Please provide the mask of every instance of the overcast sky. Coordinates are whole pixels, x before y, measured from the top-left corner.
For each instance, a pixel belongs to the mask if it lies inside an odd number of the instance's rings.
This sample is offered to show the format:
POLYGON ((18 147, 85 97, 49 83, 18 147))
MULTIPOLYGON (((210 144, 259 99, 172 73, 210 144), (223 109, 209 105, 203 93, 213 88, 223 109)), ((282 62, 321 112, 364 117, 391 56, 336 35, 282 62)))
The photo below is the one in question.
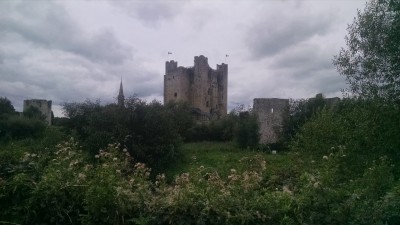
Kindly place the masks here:
POLYGON ((221 1, 209 0, 130 1, 126 0, 58 0, 54 1, 36 0, 0 0, 0 96, 9 98, 17 110, 21 112, 24 99, 47 99, 53 101, 53 109, 57 117, 62 115, 60 105, 64 102, 80 102, 86 99, 99 99, 104 103, 114 102, 118 93, 119 83, 122 76, 125 96, 136 95, 149 101, 155 99, 163 101, 163 77, 165 73, 165 60, 178 60, 178 66, 193 66, 194 56, 203 55, 207 57, 211 67, 215 69, 217 64, 227 63, 229 68, 228 79, 228 104, 230 109, 237 104, 251 105, 253 98, 307 98, 321 92, 328 97, 341 96, 340 89, 347 87, 344 78, 338 74, 332 64, 332 59, 345 44, 346 27, 356 15, 358 9, 363 9, 366 1, 362 0, 226 0, 221 1))

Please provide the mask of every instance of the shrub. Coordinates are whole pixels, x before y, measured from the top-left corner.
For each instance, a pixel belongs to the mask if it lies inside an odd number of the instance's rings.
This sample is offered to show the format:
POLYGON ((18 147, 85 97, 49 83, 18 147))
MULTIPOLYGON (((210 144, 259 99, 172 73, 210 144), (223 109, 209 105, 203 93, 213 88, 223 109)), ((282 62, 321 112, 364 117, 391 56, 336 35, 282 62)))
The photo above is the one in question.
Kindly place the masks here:
POLYGON ((158 102, 154 101, 148 104, 135 97, 126 100, 126 108, 122 108, 115 104, 111 104, 103 106, 98 102, 87 101, 83 103, 71 103, 65 104, 64 109, 69 118, 69 126, 75 130, 84 147, 93 155, 101 148, 106 147, 109 142, 115 142, 120 143, 122 147, 126 147, 130 153, 136 155, 136 159, 149 165, 155 170, 160 171, 167 165, 177 158, 182 138, 179 134, 185 132, 191 123, 190 116, 185 114, 187 106, 179 104, 171 104, 164 106, 158 102), (183 116, 183 121, 179 122, 179 116, 183 116))
POLYGON ((259 129, 258 120, 256 115, 250 112, 240 112, 238 122, 235 133, 235 139, 239 147, 244 148, 251 148, 253 149, 257 147, 259 142, 259 129))
MULTIPOLYGON (((188 172, 178 175, 170 184, 162 173, 153 180, 149 178, 151 170, 142 163, 135 163, 127 150, 116 144, 110 145, 89 158, 73 139, 57 146, 55 152, 47 151, 40 154, 25 153, 21 157, 12 176, 0 179, 0 216, 6 223, 33 224, 218 224, 397 224, 399 220, 399 182, 394 179, 392 163, 388 158, 383 157, 369 164, 364 170, 361 176, 345 180, 340 178, 338 164, 345 156, 343 146, 334 154, 319 159, 305 171, 293 174, 298 182, 287 185, 287 181, 273 182, 274 178, 267 175, 269 164, 259 155, 243 158, 237 162, 239 169, 232 168, 226 176, 214 170, 200 166, 188 172)), ((284 179, 285 175, 275 174, 284 179)))
POLYGON ((37 119, 30 119, 25 117, 17 116, 7 116, 4 120, 0 121, 0 126, 1 126, 0 130, 1 134, 0 133, 0 138, 11 139, 20 139, 32 137, 34 138, 41 137, 46 128, 46 124, 42 121, 37 119))

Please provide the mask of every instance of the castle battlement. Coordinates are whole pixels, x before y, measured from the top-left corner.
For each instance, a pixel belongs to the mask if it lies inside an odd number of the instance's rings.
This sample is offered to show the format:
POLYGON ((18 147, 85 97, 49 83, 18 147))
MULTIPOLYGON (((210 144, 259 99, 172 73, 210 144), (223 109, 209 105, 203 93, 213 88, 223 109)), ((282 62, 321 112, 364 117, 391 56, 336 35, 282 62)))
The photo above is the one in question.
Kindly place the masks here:
POLYGON ((173 102, 188 102, 193 109, 193 112, 198 112, 200 120, 206 120, 219 117, 227 113, 227 89, 228 69, 228 65, 223 63, 221 65, 217 65, 217 69, 213 69, 209 66, 207 57, 202 55, 194 57, 194 67, 178 67, 178 63, 172 60, 166 62, 166 70, 164 78, 164 103, 173 102))
POLYGON ((173 71, 177 69, 178 63, 176 61, 170 60, 172 61, 167 61, 166 64, 166 72, 168 75, 168 73, 173 71))

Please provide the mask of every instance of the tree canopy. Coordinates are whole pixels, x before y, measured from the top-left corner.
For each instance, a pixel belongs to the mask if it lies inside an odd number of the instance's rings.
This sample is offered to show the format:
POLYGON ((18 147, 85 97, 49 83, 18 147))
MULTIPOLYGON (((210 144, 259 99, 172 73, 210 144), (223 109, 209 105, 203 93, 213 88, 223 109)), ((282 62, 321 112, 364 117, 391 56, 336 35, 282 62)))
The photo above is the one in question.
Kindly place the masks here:
POLYGON ((15 112, 15 110, 10 100, 5 97, 0 97, 0 115, 5 114, 14 114, 15 112))
POLYGON ((366 6, 363 11, 359 10, 352 24, 348 26, 348 34, 345 38, 347 47, 341 49, 339 55, 335 56, 333 62, 340 74, 346 76, 347 81, 350 86, 350 91, 357 96, 364 98, 371 98, 378 97, 397 102, 400 102, 400 0, 371 0, 366 6))

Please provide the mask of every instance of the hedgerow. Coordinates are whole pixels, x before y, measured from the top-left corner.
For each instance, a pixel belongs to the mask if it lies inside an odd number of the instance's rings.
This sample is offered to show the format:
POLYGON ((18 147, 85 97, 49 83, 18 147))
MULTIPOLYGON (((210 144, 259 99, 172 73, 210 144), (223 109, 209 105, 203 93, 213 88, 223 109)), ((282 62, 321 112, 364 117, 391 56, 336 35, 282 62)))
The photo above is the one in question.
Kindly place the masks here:
POLYGON ((150 178, 151 169, 131 156, 127 150, 117 144, 111 144, 91 157, 73 139, 57 145, 53 151, 49 150, 36 153, 25 152, 11 170, 1 171, 0 188, 0 217, 3 222, 21 224, 369 224, 395 224, 399 221, 400 183, 393 177, 391 160, 384 157, 378 159, 359 177, 355 177, 351 180, 342 180, 338 173, 338 162, 346 157, 346 148, 340 145, 340 151, 314 160, 309 168, 290 175, 295 177, 280 176, 273 178, 266 172, 271 167, 260 154, 245 158, 237 162, 242 170, 233 168, 223 177, 219 172, 201 165, 185 173, 177 175, 172 182, 168 182, 164 174, 158 174, 155 179, 150 178), (287 183, 288 179, 296 182, 287 183))

